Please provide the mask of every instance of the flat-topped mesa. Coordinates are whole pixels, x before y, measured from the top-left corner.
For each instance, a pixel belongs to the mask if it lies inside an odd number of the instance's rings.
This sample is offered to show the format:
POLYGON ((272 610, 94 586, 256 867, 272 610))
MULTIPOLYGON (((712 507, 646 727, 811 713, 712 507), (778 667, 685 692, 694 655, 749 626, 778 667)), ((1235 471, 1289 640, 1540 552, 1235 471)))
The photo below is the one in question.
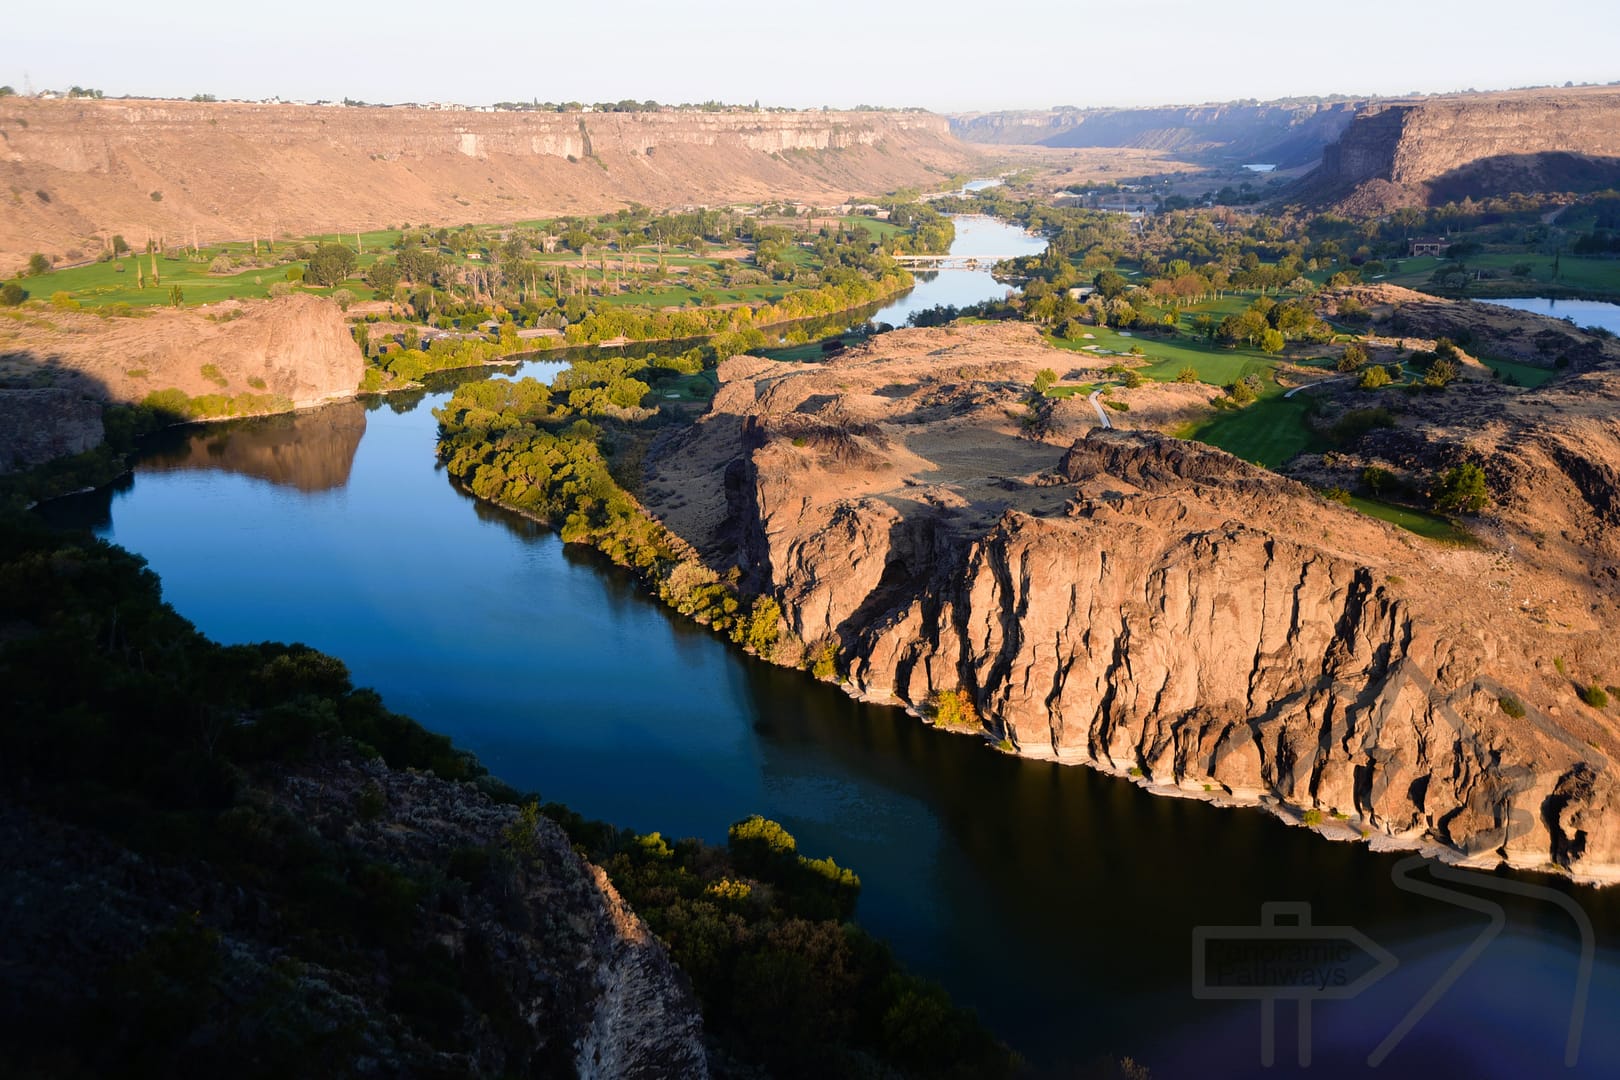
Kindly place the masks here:
MULTIPOLYGON (((833 642, 851 694, 921 708, 938 692, 967 689, 986 720, 986 734, 1024 754, 1086 764, 1192 797, 1268 805, 1293 821, 1314 810, 1325 831, 1477 864, 1557 869, 1587 880, 1620 880, 1610 733, 1584 714, 1550 659, 1547 633, 1581 670, 1600 670, 1606 633, 1570 603, 1540 610, 1520 599, 1578 587, 1506 548, 1442 548, 1395 529, 1223 452, 1144 431, 1099 431, 1060 440, 1031 438, 1018 419, 1028 387, 1017 375, 1052 363, 1052 350, 997 327, 900 332, 829 364, 785 365, 743 359, 726 365, 714 413, 649 455, 646 505, 657 515, 780 602, 786 626, 806 642, 833 642), (824 437, 837 417, 860 426, 848 438, 870 461, 853 469, 824 437)), ((1095 422, 1095 413, 1083 398, 1059 402, 1062 423, 1095 422)), ((1141 392, 1170 395, 1187 389, 1168 385, 1141 392)))
POLYGON ((1313 200, 1342 200, 1347 209, 1372 212, 1403 205, 1419 205, 1524 192, 1588 191, 1613 186, 1620 178, 1620 89, 1600 87, 1456 95, 1374 105, 1360 111, 1336 142, 1324 148, 1322 167, 1302 181, 1300 191, 1313 200))
POLYGON ((422 222, 499 222, 613 210, 635 202, 656 207, 804 199, 829 207, 850 196, 931 184, 971 165, 977 154, 953 139, 944 118, 923 112, 706 112, 564 113, 153 101, 43 101, 13 97, 0 117, 0 162, 17 197, 0 218, 0 276, 23 266, 32 252, 91 259, 119 233, 135 244, 146 236, 209 242, 422 222))

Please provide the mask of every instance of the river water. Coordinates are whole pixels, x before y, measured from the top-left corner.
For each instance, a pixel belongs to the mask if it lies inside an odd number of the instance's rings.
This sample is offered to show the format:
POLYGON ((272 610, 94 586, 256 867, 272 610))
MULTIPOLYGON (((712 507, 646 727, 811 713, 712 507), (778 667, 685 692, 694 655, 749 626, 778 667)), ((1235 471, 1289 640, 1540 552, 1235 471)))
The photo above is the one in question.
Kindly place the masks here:
POLYGON ((1620 304, 1610 302, 1576 299, 1557 299, 1541 297, 1491 299, 1478 301, 1572 321, 1576 326, 1584 328, 1596 326, 1620 335, 1620 304))
MULTIPOLYGON (((1354 927, 1395 954, 1395 971, 1357 998, 1313 1006, 1314 1076, 1355 1075, 1487 923, 1483 916, 1396 886, 1397 857, 1326 841, 1261 814, 1151 796, 1117 777, 1001 755, 977 739, 932 732, 897 710, 862 705, 805 676, 755 662, 649 600, 622 572, 526 520, 480 504, 453 486, 434 458, 434 408, 459 380, 504 375, 446 375, 427 393, 169 434, 120 486, 51 504, 56 520, 83 524, 148 558, 176 609, 223 641, 300 640, 340 657, 393 708, 453 737, 506 781, 594 816, 641 829, 722 840, 728 824, 755 811, 780 819, 810 854, 831 854, 863 876, 859 918, 917 970, 938 979, 1032 1060, 1039 1075, 1067 1076, 1106 1057, 1132 1056, 1162 1077, 1246 1075, 1260 1069, 1260 1006, 1195 996, 1191 952, 1195 927, 1257 925, 1264 902, 1305 901, 1315 925, 1354 927)), ((1620 1071, 1620 895, 1519 877, 1574 897, 1598 928, 1597 965, 1575 1071, 1562 1068, 1579 952, 1572 920, 1550 903, 1510 902, 1506 930, 1390 1052, 1379 1073, 1486 1076, 1613 1075, 1620 1071)), ((959 222, 959 242, 1006 254, 1027 236, 959 222)), ((1295 1005, 1280 1005, 1276 1073, 1292 1071, 1295 1005)), ((561 365, 534 361, 511 371, 550 379, 561 365)))

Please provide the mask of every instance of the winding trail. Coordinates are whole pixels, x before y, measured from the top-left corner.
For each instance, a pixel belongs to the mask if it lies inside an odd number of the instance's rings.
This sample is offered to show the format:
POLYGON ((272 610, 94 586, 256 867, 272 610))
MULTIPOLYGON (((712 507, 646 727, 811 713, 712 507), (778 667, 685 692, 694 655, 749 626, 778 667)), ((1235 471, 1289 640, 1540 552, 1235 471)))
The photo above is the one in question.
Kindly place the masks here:
POLYGON ((1088 397, 1088 399, 1097 413, 1101 426, 1105 429, 1112 429, 1113 425, 1104 408, 1100 402, 1099 397, 1101 389, 1092 392, 1088 397))
POLYGON ((1285 391, 1283 398, 1290 398, 1301 391, 1329 383, 1341 381, 1352 377, 1348 375, 1336 375, 1327 378, 1305 383, 1285 391))

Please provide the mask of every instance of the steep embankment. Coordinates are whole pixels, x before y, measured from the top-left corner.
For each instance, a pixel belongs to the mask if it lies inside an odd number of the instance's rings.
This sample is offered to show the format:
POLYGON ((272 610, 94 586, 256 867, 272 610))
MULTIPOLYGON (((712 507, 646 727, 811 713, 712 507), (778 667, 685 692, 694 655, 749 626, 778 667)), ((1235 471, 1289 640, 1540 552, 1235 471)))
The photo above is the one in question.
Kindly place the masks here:
POLYGON ((1299 195, 1313 201, 1338 201, 1351 211, 1380 212, 1397 206, 1432 204, 1456 199, 1522 192, 1591 190, 1620 183, 1620 89, 1606 87, 1449 96, 1374 105, 1359 112, 1336 143, 1326 148, 1321 168, 1300 182, 1299 195))
POLYGON ((14 270, 33 252, 92 258, 115 232, 137 246, 150 234, 189 240, 195 230, 205 240, 375 227, 402 222, 512 221, 536 216, 604 211, 635 202, 658 206, 801 198, 837 202, 856 192, 878 192, 927 182, 966 167, 974 153, 950 136, 945 118, 924 113, 517 113, 149 101, 44 101, 10 98, 0 108, 0 200, 0 275, 14 270))
POLYGON ((316 404, 353 394, 363 373, 363 358, 337 306, 326 299, 300 295, 264 302, 230 302, 197 309, 154 309, 119 318, 79 311, 29 310, 0 322, 0 378, 11 385, 47 383, 72 389, 87 397, 110 402, 138 402, 155 390, 176 389, 192 397, 207 395, 263 397, 262 406, 240 412, 270 412, 316 404))
POLYGON ((1134 775, 1159 789, 1230 802, 1261 802, 1341 836, 1432 849, 1452 859, 1560 869, 1586 879, 1620 878, 1611 759, 1620 749, 1610 715, 1577 702, 1575 681, 1611 679, 1613 581, 1591 567, 1613 564, 1600 504, 1581 493, 1620 464, 1620 429, 1597 422, 1563 439, 1556 401, 1503 414, 1471 449, 1521 464, 1536 490, 1490 525, 1479 548, 1439 547, 1323 500, 1304 486, 1210 449, 1143 432, 1099 432, 1084 399, 1070 399, 1037 420, 1024 403, 1035 370, 1067 362, 1017 327, 963 327, 898 333, 827 365, 791 367, 746 359, 728 363, 712 412, 691 434, 656 451, 648 466, 647 505, 718 564, 735 563, 755 586, 779 596, 787 622, 806 641, 835 640, 853 693, 918 706, 939 690, 968 689, 992 733, 1027 753, 1134 775), (1539 502, 1558 503, 1557 559, 1524 539, 1548 520, 1539 502))
POLYGON ((1252 105, 1236 103, 1128 109, 1064 109, 965 114, 951 117, 951 131, 959 137, 973 143, 1059 147, 1124 147, 1167 151, 1186 156, 1207 156, 1277 164, 1283 168, 1312 164, 1320 158, 1323 147, 1338 137, 1348 123, 1355 107, 1350 103, 1277 102, 1252 105))

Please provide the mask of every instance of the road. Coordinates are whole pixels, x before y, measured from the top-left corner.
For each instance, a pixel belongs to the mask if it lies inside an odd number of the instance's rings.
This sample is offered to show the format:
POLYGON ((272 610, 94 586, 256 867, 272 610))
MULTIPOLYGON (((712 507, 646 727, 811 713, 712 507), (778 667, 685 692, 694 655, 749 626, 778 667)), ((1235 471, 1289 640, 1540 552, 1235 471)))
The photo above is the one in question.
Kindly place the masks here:
POLYGON ((1089 396, 1088 399, 1098 415, 1101 426, 1105 429, 1112 429, 1113 425, 1103 406, 1099 400, 1101 389, 1093 391, 1089 396))

